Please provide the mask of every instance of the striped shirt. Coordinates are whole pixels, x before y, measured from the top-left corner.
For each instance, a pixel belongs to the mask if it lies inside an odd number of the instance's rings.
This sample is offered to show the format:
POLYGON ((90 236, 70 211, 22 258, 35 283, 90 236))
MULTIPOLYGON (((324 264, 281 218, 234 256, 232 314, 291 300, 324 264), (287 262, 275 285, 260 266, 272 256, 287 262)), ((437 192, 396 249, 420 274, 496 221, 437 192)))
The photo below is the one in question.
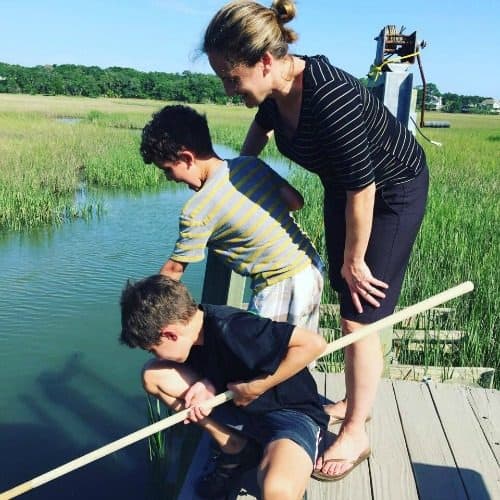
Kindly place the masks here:
POLYGON ((187 201, 182 210, 179 223, 179 235, 171 259, 178 262, 189 263, 204 260, 207 245, 236 272, 252 278, 252 288, 256 292, 298 273, 320 259, 308 237, 303 233, 291 215, 287 206, 279 194, 279 190, 285 181, 265 163, 255 157, 240 157, 222 163, 205 182, 202 188, 187 201))
POLYGON ((255 118, 256 122, 266 131, 274 130, 276 144, 281 153, 303 167, 319 175, 327 193, 335 195, 362 188, 374 182, 377 188, 406 182, 416 177, 425 164, 425 154, 411 132, 388 111, 380 100, 353 76, 330 64, 326 56, 302 57, 305 61, 302 102, 298 127, 291 138, 280 127, 279 111, 274 100, 268 98, 260 106, 255 118))

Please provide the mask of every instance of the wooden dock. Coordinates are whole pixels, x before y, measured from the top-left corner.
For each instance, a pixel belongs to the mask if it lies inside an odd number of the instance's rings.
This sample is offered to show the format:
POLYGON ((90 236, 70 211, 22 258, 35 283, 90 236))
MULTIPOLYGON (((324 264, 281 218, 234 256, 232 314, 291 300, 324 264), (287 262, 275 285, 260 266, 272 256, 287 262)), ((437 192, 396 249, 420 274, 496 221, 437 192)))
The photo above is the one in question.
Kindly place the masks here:
MULTIPOLYGON (((336 482, 321 482, 311 479, 305 498, 310 500, 500 500, 500 391, 430 381, 418 382, 382 379, 371 421, 366 425, 371 439, 372 456, 343 480, 336 482)), ((179 500, 195 500, 194 484, 206 461, 208 452, 208 439, 202 439, 179 496, 179 500)), ((334 401, 344 396, 343 374, 325 374, 314 372, 319 393, 334 401)), ((250 471, 242 480, 240 488, 228 496, 227 500, 243 499, 250 500, 260 498, 255 481, 255 471, 250 471)))

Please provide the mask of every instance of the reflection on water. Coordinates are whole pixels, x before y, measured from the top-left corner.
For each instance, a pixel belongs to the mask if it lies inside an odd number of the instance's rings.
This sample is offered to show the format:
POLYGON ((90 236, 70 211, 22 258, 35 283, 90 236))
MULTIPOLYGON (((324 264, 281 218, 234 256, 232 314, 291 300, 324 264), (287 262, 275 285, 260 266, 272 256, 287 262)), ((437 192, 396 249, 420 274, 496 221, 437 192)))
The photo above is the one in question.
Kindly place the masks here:
MULTIPOLYGON (((46 228, 28 232, 3 234, 0 240, 0 492, 32 478, 133 431, 147 424, 145 397, 140 382, 140 369, 147 357, 146 353, 120 345, 117 340, 120 326, 118 299, 127 278, 138 279, 156 272, 172 250, 177 235, 179 210, 191 193, 186 189, 166 190, 159 193, 131 194, 108 194, 104 200, 105 216, 87 221, 78 220, 55 228, 46 228)), ((46 500, 60 498, 82 499, 120 498, 124 500, 144 498, 147 480, 145 441, 143 441, 33 490, 22 498, 46 500)), ((204 263, 189 265, 183 279, 197 301, 201 297, 204 263)), ((219 148, 221 156, 234 156, 231 152, 219 148)), ((287 173, 283 167, 277 167, 281 174, 287 173)))
POLYGON ((81 118, 71 117, 60 117, 55 119, 55 121, 62 123, 71 124, 79 123, 81 120, 81 118))

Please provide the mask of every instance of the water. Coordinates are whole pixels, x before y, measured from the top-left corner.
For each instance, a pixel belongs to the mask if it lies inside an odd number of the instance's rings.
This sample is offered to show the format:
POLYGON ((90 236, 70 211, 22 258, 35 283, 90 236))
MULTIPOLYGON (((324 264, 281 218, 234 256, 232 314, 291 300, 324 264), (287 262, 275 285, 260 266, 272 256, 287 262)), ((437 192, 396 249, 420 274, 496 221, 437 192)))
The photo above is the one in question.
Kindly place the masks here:
MULTIPOLYGON (((16 233, 0 235, 0 492, 39 475, 147 425, 146 400, 140 381, 140 370, 148 354, 119 344, 119 296, 125 281, 155 273, 170 254, 178 232, 178 212, 192 192, 184 188, 158 193, 130 194, 105 194, 105 216, 87 221, 76 221, 57 228, 47 228, 22 234, 16 233)), ((148 481, 146 440, 144 440, 26 493, 22 498, 42 500, 65 499, 144 499, 148 481)), ((183 279, 196 300, 200 299, 205 263, 189 265, 183 279)), ((219 154, 230 157, 235 154, 219 147, 219 154)), ((287 167, 272 164, 283 176, 287 167)))
POLYGON ((54 119, 56 122, 70 124, 75 124, 81 122, 82 119, 81 118, 69 117, 62 117, 54 119))

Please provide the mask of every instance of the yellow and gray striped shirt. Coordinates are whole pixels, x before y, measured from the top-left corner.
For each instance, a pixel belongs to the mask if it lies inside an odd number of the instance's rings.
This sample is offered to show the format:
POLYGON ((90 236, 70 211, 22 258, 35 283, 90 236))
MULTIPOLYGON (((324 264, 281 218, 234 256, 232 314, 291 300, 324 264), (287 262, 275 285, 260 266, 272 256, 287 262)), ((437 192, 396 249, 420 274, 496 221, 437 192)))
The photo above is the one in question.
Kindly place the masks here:
POLYGON ((185 264, 204 260, 206 247, 210 247, 236 272, 252 279, 252 289, 256 292, 300 272, 313 262, 318 263, 320 259, 310 240, 295 222, 279 192, 284 180, 264 162, 254 157, 240 157, 224 161, 205 182, 202 188, 187 201, 182 210, 179 223, 179 235, 171 259, 185 264))

